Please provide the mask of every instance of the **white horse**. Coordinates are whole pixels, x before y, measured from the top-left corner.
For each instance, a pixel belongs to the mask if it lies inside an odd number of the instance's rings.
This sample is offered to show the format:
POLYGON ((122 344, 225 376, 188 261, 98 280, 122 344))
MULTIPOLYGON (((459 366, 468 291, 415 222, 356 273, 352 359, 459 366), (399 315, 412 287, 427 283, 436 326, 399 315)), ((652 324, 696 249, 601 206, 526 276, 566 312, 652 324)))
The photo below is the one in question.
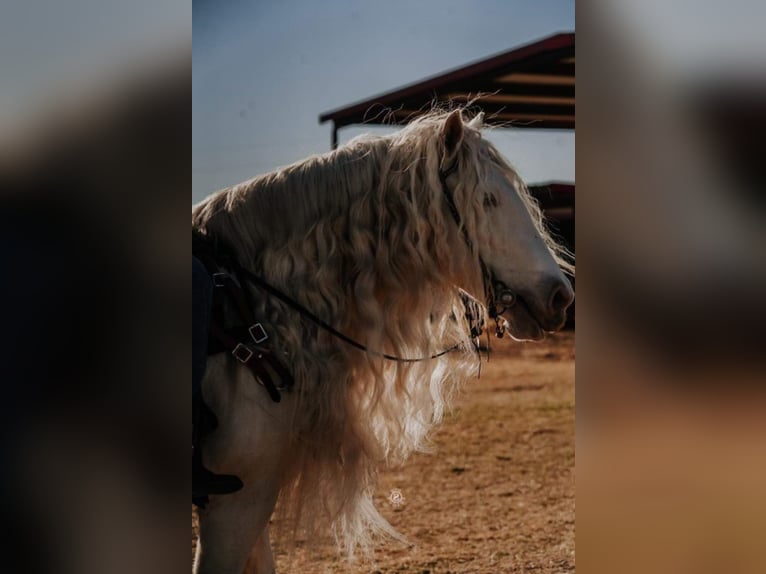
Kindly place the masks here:
POLYGON ((246 486, 238 493, 214 497, 199 514, 200 536, 194 568, 198 574, 274 573, 268 526, 276 506, 279 526, 287 537, 331 527, 340 545, 350 553, 384 536, 399 536, 373 506, 372 494, 379 465, 402 461, 414 450, 425 448, 428 432, 441 418, 454 388, 475 372, 477 360, 458 287, 478 296, 502 287, 505 327, 516 339, 537 339, 562 326, 574 292, 561 270, 573 270, 544 228, 541 213, 517 174, 481 134, 481 116, 465 124, 459 111, 429 113, 391 136, 358 138, 331 153, 314 157, 216 193, 193 208, 193 227, 234 247, 239 264, 295 300, 330 325, 367 347, 366 353, 346 343, 254 285, 246 286, 272 344, 294 376, 294 386, 275 404, 247 370, 227 353, 211 356, 202 392, 221 424, 203 443, 205 465, 216 472, 239 475, 246 486), (403 358, 427 360, 404 362, 385 359, 383 353, 403 358), (428 359, 453 346, 454 351, 428 359))

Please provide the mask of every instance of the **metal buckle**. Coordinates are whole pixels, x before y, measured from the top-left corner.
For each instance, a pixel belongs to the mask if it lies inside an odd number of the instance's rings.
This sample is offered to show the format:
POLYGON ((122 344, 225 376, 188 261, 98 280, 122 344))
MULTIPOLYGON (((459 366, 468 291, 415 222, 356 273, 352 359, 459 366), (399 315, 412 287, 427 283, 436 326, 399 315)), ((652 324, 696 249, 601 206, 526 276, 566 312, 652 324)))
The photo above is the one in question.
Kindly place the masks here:
POLYGON ((239 342, 236 347, 232 351, 232 355, 243 364, 247 363, 253 355, 253 351, 251 350, 245 345, 239 342))
POLYGON ((228 278, 230 276, 226 273, 220 272, 212 274, 212 280, 215 287, 225 287, 225 282, 228 278))
POLYGON ((263 342, 268 339, 268 335, 261 323, 260 322, 252 325, 248 330, 253 340, 257 345, 263 342))

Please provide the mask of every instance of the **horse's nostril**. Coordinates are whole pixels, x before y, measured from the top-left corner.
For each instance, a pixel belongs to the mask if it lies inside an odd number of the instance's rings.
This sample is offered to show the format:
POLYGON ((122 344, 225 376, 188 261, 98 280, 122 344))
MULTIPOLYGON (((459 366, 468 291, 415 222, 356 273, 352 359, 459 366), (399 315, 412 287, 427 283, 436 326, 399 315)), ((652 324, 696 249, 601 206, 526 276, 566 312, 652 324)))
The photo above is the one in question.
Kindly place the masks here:
POLYGON ((570 306, 574 298, 574 294, 571 288, 568 284, 561 282, 556 285, 552 291, 549 302, 549 309, 555 313, 563 311, 570 306))

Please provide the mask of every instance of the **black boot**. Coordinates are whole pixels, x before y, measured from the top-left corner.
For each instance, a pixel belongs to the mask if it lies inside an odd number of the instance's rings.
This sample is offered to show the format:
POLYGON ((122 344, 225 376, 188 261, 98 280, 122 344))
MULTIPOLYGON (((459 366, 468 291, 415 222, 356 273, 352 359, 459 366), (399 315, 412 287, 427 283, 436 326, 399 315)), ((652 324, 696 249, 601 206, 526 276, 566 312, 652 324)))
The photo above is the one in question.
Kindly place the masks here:
POLYGON ((243 483, 237 476, 233 475, 216 474, 204 467, 198 457, 193 454, 192 471, 192 498, 197 499, 204 498, 208 495, 217 495, 233 493, 243 488, 243 483))
POLYGON ((214 414, 202 400, 201 394, 193 394, 192 406, 193 412, 192 421, 193 425, 192 442, 192 500, 199 505, 205 504, 208 495, 218 495, 236 492, 243 487, 243 482, 235 475, 218 475, 205 468, 202 462, 200 443, 203 437, 216 428, 217 422, 214 414))

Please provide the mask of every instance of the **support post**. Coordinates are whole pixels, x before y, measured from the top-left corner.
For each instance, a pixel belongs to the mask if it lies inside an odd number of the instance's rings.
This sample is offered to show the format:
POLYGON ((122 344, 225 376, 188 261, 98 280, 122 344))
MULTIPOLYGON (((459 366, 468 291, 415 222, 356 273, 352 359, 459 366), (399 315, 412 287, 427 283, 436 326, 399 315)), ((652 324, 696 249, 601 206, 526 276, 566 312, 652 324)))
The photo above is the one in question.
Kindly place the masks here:
POLYGON ((332 137, 332 148, 333 150, 337 149, 338 145, 338 127, 335 122, 333 122, 332 137))

